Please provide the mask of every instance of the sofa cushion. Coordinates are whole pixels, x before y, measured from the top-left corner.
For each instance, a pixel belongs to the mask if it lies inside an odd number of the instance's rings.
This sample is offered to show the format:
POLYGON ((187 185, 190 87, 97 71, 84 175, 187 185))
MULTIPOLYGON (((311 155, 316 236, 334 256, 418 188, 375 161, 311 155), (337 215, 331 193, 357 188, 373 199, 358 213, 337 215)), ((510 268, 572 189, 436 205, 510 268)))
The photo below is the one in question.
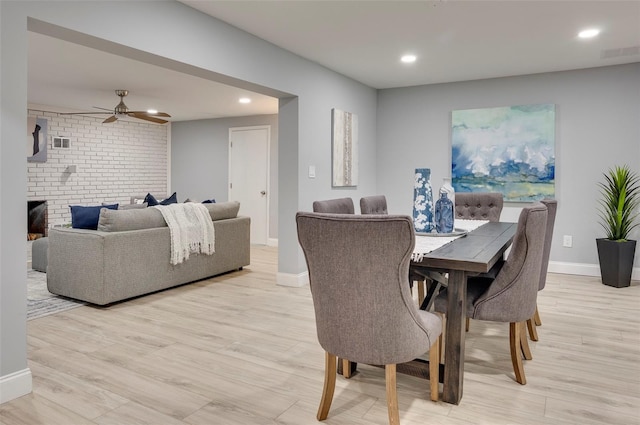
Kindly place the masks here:
POLYGON ((210 214, 213 221, 226 219, 238 217, 237 216, 240 207, 240 203, 236 201, 230 201, 228 202, 214 203, 210 203, 204 204, 209 211, 210 214))
POLYGON ((154 196, 149 193, 145 196, 144 202, 148 204, 148 206, 164 205, 167 205, 177 203, 177 194, 175 191, 171 196, 160 201, 157 200, 154 196))
POLYGON ((98 225, 100 213, 102 209, 107 210, 117 210, 119 204, 116 204, 96 206, 88 206, 70 205, 72 224, 72 228, 83 229, 87 229, 96 230, 98 225))
POLYGON ((108 232, 126 231, 153 228, 162 227, 167 227, 166 223, 160 211, 154 208, 147 208, 143 209, 113 210, 101 210, 96 230, 108 232))

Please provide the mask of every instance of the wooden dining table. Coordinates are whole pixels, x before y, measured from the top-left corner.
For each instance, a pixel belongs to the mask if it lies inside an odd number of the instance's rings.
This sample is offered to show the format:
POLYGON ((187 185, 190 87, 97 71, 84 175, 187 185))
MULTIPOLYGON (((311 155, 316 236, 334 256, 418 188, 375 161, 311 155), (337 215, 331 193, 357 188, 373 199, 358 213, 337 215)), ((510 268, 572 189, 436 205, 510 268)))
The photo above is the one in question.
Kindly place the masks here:
MULTIPOLYGON (((504 253, 510 246, 517 227, 517 223, 489 222, 433 251, 420 255, 420 261, 411 261, 411 267, 428 269, 448 274, 448 300, 445 336, 445 356, 440 375, 443 383, 443 393, 442 400, 448 403, 459 404, 463 393, 465 340, 465 329, 467 285, 467 277, 489 272, 503 257, 504 253)), ((415 375, 416 370, 421 369, 419 364, 407 365, 404 372, 415 375)), ((403 372, 402 367, 397 372, 403 372)))

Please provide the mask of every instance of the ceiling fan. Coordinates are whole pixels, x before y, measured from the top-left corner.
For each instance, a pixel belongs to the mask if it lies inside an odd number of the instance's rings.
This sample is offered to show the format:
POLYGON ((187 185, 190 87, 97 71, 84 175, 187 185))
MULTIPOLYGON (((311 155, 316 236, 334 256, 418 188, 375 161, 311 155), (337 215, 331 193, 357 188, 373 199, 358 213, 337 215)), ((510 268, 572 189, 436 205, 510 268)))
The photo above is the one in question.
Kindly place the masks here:
MULTIPOLYGON (((123 98, 129 94, 128 90, 115 90, 116 95, 120 97, 120 103, 112 110, 106 109, 104 110, 110 112, 86 112, 64 113, 59 113, 62 115, 69 115, 80 114, 84 115, 89 114, 100 114, 113 113, 113 115, 105 119, 102 123, 109 123, 114 122, 119 118, 132 117, 160 124, 166 123, 169 121, 156 117, 170 117, 170 115, 164 112, 146 111, 130 111, 123 101, 123 98)), ((97 108, 101 110, 105 108, 97 108)))

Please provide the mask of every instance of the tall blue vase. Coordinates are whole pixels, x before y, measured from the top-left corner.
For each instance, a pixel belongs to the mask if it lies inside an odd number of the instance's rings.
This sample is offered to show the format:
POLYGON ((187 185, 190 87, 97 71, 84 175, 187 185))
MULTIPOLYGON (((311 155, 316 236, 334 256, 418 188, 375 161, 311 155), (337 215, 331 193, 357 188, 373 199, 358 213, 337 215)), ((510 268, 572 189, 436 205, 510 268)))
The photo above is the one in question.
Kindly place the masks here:
POLYGON ((453 202, 448 197, 448 193, 444 190, 440 190, 440 198, 436 201, 435 210, 435 219, 436 231, 439 233, 452 233, 454 227, 453 202))
POLYGON ((433 215, 433 196, 430 178, 431 174, 429 168, 420 168, 415 170, 414 193, 413 218, 414 226, 416 232, 431 232, 435 227, 433 215))

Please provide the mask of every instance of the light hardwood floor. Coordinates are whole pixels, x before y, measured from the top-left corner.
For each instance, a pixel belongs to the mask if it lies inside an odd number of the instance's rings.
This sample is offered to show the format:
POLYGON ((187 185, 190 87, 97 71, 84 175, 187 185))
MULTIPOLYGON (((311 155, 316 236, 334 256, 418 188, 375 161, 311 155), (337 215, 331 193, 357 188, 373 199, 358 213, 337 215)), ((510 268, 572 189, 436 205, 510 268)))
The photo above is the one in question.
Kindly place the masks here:
MULTIPOLYGON (((315 416, 322 390, 324 355, 316 340, 314 317, 309 289, 276 286, 277 248, 252 247, 252 264, 244 270, 132 300, 105 308, 81 307, 28 322, 28 358, 33 377, 33 393, 0 406, 0 425, 78 425, 91 424, 108 425, 317 424, 315 416)), ((539 307, 543 324, 538 330, 540 341, 531 343, 534 360, 524 362, 528 385, 515 383, 509 355, 508 325, 473 321, 467 337, 464 394, 460 406, 429 402, 428 382, 402 375, 397 376, 400 414, 402 425, 443 424, 640 424, 640 282, 634 282, 630 288, 617 289, 603 286, 597 278, 550 274, 546 289, 539 294, 539 307)), ((362 365, 351 380, 338 379, 334 401, 325 424, 387 424, 383 369, 362 365)))

